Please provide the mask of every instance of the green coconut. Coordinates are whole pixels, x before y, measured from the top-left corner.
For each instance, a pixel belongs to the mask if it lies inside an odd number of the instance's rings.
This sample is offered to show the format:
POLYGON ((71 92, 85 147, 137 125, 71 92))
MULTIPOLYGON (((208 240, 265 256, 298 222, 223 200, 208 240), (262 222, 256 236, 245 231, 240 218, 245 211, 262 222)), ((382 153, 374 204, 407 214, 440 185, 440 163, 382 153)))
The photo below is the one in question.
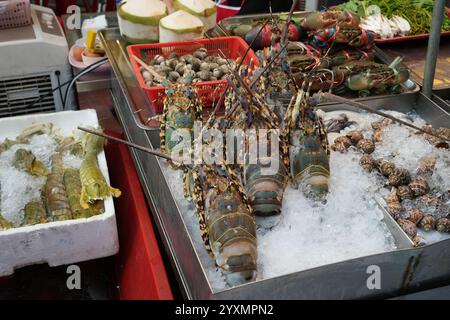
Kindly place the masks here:
POLYGON ((197 17, 183 10, 179 10, 175 12, 160 20, 159 27, 159 32, 160 42, 165 42, 180 41, 197 39, 202 38, 204 27, 203 22, 197 17))
POLYGON ((216 6, 214 2, 210 0, 175 0, 173 5, 175 10, 182 10, 187 12, 193 15, 198 17, 202 21, 204 25, 206 30, 212 29, 216 24, 216 19, 217 11, 216 6))
POLYGON ((127 0, 122 2, 117 11, 119 26, 122 36, 130 42, 135 43, 153 42, 158 41, 158 28, 160 19, 167 16, 167 8, 164 2, 157 0, 127 0))

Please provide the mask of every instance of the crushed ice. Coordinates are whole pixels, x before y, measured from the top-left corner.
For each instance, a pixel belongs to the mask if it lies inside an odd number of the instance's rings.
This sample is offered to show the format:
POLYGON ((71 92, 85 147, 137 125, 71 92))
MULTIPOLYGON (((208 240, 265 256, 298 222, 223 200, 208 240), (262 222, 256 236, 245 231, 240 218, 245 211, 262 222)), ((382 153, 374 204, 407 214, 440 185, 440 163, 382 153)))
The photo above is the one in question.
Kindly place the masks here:
MULTIPOLYGON (((301 191, 289 187, 285 190, 281 217, 273 218, 268 224, 266 218, 257 218, 258 260, 258 279, 265 279, 363 256, 395 250, 396 246, 392 236, 382 219, 383 215, 372 197, 376 194, 384 196, 389 192, 383 188, 384 180, 374 173, 368 174, 359 166, 360 152, 351 149, 347 153, 332 152, 330 162, 331 169, 330 190, 325 204, 316 202, 306 198, 301 191), (268 230, 267 224, 274 226, 268 230)), ((373 155, 376 158, 385 158, 415 173, 418 159, 432 153, 437 156, 436 172, 433 176, 434 184, 450 190, 450 159, 448 150, 436 149, 420 136, 409 129, 393 123, 388 129, 384 129, 382 147, 377 147, 373 155)), ((224 279, 205 249, 200 236, 198 222, 193 205, 184 198, 182 183, 182 172, 171 168, 165 161, 161 160, 162 169, 169 184, 213 290, 217 292, 226 288, 224 279)), ((338 133, 330 133, 328 137, 331 144, 335 137, 351 130, 361 130, 368 139, 372 134, 370 123, 381 118, 375 115, 344 111, 355 124, 338 133)), ((388 110, 391 115, 399 117, 403 120, 411 122, 420 127, 426 123, 416 114, 405 114, 388 110)), ((436 232, 424 232, 419 229, 419 233, 427 243, 439 241, 450 237, 450 235, 436 232)), ((328 112, 324 117, 333 117, 343 111, 328 112)))
MULTIPOLYGON (((0 212, 4 218, 10 221, 17 227, 21 225, 24 214, 23 209, 27 203, 40 198, 41 190, 47 180, 43 177, 37 177, 16 169, 11 165, 16 151, 21 148, 31 151, 38 161, 43 162, 48 169, 51 170, 51 158, 57 146, 57 142, 53 136, 49 135, 35 135, 30 140, 30 144, 20 144, 14 145, 9 149, 0 154, 0 212)), ((80 168, 82 159, 65 152, 63 157, 64 165, 68 167, 80 168)), ((13 140, 14 137, 7 137, 13 140)))

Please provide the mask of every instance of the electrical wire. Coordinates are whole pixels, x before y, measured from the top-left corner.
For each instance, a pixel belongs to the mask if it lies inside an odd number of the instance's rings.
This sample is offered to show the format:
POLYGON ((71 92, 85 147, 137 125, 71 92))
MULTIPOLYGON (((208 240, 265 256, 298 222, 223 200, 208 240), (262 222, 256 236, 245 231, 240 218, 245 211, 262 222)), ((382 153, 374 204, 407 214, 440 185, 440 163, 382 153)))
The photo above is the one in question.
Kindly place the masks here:
POLYGON ((60 79, 61 81, 60 77, 61 73, 58 69, 55 73, 55 74, 57 78, 57 82, 59 90, 58 89, 59 93, 60 100, 62 103, 63 99, 62 91, 61 88, 62 90, 60 79))
POLYGON ((81 71, 70 81, 69 85, 66 90, 65 95, 63 102, 63 110, 66 110, 67 104, 68 106, 69 95, 72 88, 75 82, 82 76, 96 69, 107 62, 109 58, 104 58, 104 59, 97 61, 99 62, 94 63, 81 71))
MULTIPOLYGON (((32 107, 36 104, 40 102, 47 97, 53 95, 54 91, 61 90, 64 86, 69 85, 80 77, 94 70, 103 64, 109 59, 105 58, 89 66, 84 69, 74 77, 74 78, 63 83, 54 88, 49 92, 38 99, 32 102, 28 105, 26 107, 27 109, 32 107)), ((65 106, 65 100, 62 99, 62 105, 65 106)), ((69 91, 66 90, 66 95, 67 97, 69 91)))

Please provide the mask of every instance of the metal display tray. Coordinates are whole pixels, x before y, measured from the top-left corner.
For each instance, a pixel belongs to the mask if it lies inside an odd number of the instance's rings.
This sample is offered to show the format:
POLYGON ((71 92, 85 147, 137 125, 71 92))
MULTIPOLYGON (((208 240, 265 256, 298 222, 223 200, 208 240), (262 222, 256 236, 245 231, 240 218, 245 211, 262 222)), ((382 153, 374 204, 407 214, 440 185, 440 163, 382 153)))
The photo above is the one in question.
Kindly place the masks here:
MULTIPOLYGON (((231 36, 227 31, 228 27, 235 25, 246 24, 250 24, 256 20, 264 20, 269 19, 272 17, 279 17, 288 16, 289 12, 284 12, 282 13, 274 13, 271 15, 270 13, 262 14, 258 14, 242 15, 234 16, 221 20, 212 30, 208 31, 208 35, 215 37, 231 36)), ((312 12, 310 11, 295 11, 292 16, 294 18, 301 18, 312 12)))
MULTIPOLYGON (((159 130, 159 122, 154 120, 147 121, 156 115, 155 108, 146 96, 144 91, 140 87, 130 62, 126 49, 128 44, 121 36, 118 28, 109 28, 99 31, 99 35, 105 48, 106 52, 115 74, 120 76, 120 84, 125 92, 128 105, 132 108, 133 115, 137 126, 146 130, 159 130)), ((393 96, 397 96, 401 97, 409 95, 413 95, 421 89, 415 82, 408 80, 406 85, 401 84, 405 91, 401 93, 393 95, 377 95, 360 98, 355 98, 356 101, 366 101, 374 99, 381 99, 393 96)), ((381 62, 389 64, 392 60, 381 54, 381 49, 376 49, 376 56, 381 62)))
POLYGON ((434 102, 444 109, 450 112, 450 88, 445 88, 447 89, 436 90, 433 92, 433 96, 432 98, 434 102))
MULTIPOLYGON (((418 249, 407 249, 349 260, 276 278, 256 282, 213 294, 191 239, 158 161, 153 156, 132 150, 133 155, 147 198, 151 204, 154 217, 184 293, 189 298, 217 299, 238 298, 246 299, 281 298, 352 298, 389 297, 414 291, 450 279, 450 239, 418 249), (383 271, 383 281, 382 290, 376 291, 368 290, 366 286, 367 275, 366 270, 369 265, 378 265, 383 271)), ((115 107, 128 139, 133 142, 149 147, 157 146, 159 138, 156 131, 145 131, 135 125, 131 109, 127 106, 119 82, 114 80, 113 92, 115 107)), ((420 94, 416 94, 408 99, 391 98, 382 100, 371 100, 370 104, 385 108, 391 106, 400 111, 406 111, 416 104, 421 107, 417 109, 425 119, 437 125, 443 125, 450 120, 450 116, 420 94)), ((327 105, 322 108, 328 111, 347 108, 343 105, 327 105)))
MULTIPOLYGON (((255 282, 214 293, 211 288, 189 233, 158 160, 153 156, 132 149, 133 157, 148 200, 151 205, 153 216, 185 297, 193 299, 347 299, 370 298, 387 298, 446 284, 450 282, 450 239, 419 248, 401 249, 395 251, 352 259, 278 277, 255 282), (366 285, 368 267, 376 264, 382 271, 382 285, 380 290, 369 290, 366 285)), ((450 122, 450 115, 419 93, 406 98, 393 97, 367 101, 371 105, 378 108, 386 108, 405 112, 414 107, 423 118, 437 126, 445 125, 450 122)), ((131 108, 127 106, 118 81, 114 81, 113 93, 116 111, 129 141, 151 148, 158 146, 158 131, 145 131, 135 125, 131 108)), ((327 105, 322 108, 328 110, 354 109, 341 105, 327 105)))
MULTIPOLYGON (((341 299, 388 298, 433 288, 450 284, 450 239, 437 242, 423 247, 399 249, 394 251, 347 260, 277 277, 254 282, 217 292, 213 291, 207 277, 181 214, 159 162, 154 156, 132 149, 131 152, 147 199, 152 209, 152 213, 179 284, 185 297, 191 299, 341 299), (381 271, 381 289, 371 290, 367 287, 368 275, 368 266, 377 265, 381 271)), ((135 110, 140 109, 143 96, 139 89, 126 83, 131 74, 122 74, 119 64, 128 62, 127 56, 119 56, 111 61, 116 76, 113 80, 112 94, 114 103, 114 107, 128 140, 134 143, 150 148, 157 148, 159 144, 159 132, 155 130, 145 130, 137 125, 135 110)), ((409 94, 397 95, 368 99, 366 103, 377 109, 388 109, 404 112, 414 109, 427 121, 435 126, 447 126, 450 122, 450 114, 418 92, 409 94)), ((339 104, 327 104, 320 106, 324 111, 332 111, 345 109, 355 111, 352 107, 339 104)), ((118 53, 119 48, 115 48, 113 52, 118 53)))

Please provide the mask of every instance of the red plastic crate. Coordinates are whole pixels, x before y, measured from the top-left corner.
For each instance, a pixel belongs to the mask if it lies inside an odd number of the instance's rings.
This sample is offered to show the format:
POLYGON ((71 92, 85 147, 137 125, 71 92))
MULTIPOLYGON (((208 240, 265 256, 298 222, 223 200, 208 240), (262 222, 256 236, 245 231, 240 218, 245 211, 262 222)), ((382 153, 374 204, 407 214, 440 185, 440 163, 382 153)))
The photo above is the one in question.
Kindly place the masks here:
MULTIPOLYGON (((165 96, 165 90, 163 86, 147 86, 139 70, 140 66, 131 55, 135 55, 147 63, 157 54, 167 57, 173 52, 180 56, 194 53, 198 48, 205 47, 208 51, 208 55, 213 55, 222 56, 220 49, 227 58, 236 59, 242 57, 248 48, 248 44, 240 37, 217 37, 219 38, 203 39, 181 42, 173 42, 154 44, 147 44, 131 45, 127 47, 128 52, 132 65, 140 86, 145 92, 151 103, 155 108, 156 112, 161 112, 163 107, 163 100, 165 96)), ((227 85, 227 80, 220 80, 216 81, 199 82, 195 84, 204 107, 210 107, 217 101, 227 85)), ((250 49, 243 63, 249 65, 251 60, 253 60, 253 66, 258 66, 258 60, 252 49, 250 49)))

